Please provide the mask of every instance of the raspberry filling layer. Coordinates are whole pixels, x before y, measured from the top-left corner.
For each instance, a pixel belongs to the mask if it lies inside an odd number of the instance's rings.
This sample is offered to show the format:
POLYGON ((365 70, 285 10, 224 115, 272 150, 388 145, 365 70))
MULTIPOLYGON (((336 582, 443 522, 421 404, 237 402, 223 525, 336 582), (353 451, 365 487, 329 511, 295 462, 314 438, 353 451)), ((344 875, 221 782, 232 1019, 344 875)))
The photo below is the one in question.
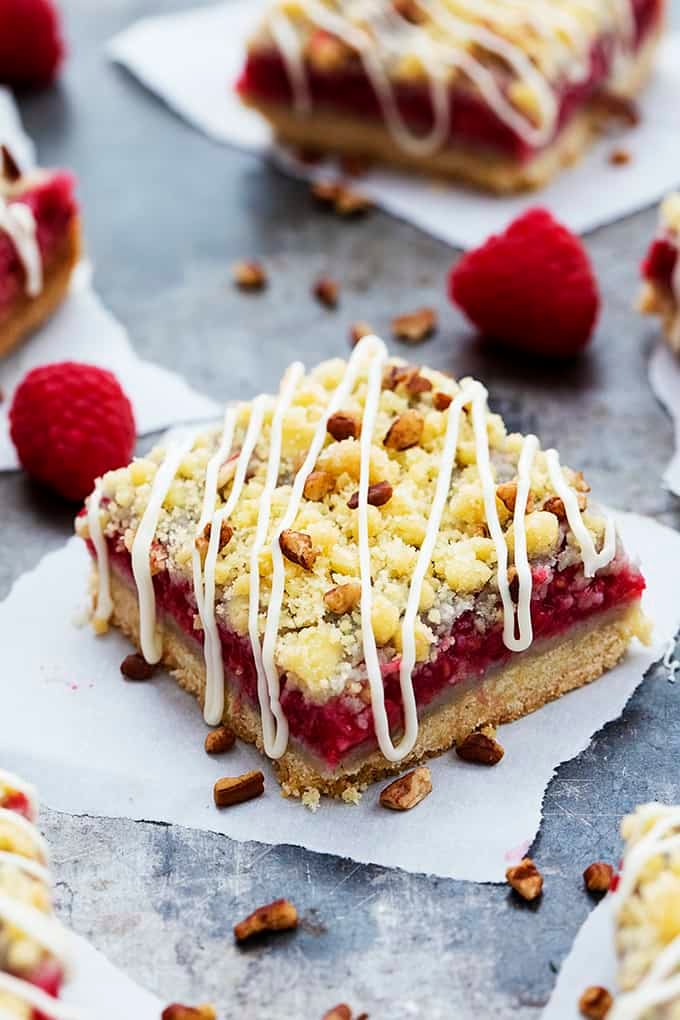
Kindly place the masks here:
POLYGON ((673 289, 673 278, 680 253, 677 246, 670 239, 661 238, 654 240, 642 264, 641 270, 643 278, 669 289, 673 289))
MULTIPOLYGON (((623 607, 639 599, 645 587, 645 582, 638 570, 626 560, 617 557, 609 570, 589 579, 584 577, 581 565, 570 567, 561 572, 545 565, 532 568, 534 587, 531 610, 535 639, 546 639, 564 633, 574 626, 616 607, 623 607)), ((357 749, 369 751, 375 744, 372 709, 357 695, 342 694, 320 704, 306 700, 301 691, 288 682, 285 674, 281 679, 281 703, 288 719, 291 735, 332 768, 357 749)), ((463 681, 481 678, 490 668, 506 663, 512 654, 503 643, 500 613, 490 626, 473 611, 467 611, 455 621, 449 634, 440 640, 435 660, 417 667, 413 677, 417 703, 421 709, 463 681)), ((257 706, 257 676, 249 640, 230 631, 220 622, 219 629, 223 651, 226 683, 253 706, 257 706)), ((167 571, 160 571, 153 579, 158 608, 170 617, 187 636, 200 645, 200 632, 194 629, 196 610, 192 589, 186 580, 173 580, 167 571)), ((392 728, 397 730, 402 721, 402 705, 399 684, 399 660, 395 659, 383 667, 386 711, 392 728)), ((130 556, 122 544, 110 539, 109 550, 113 564, 121 575, 132 581, 130 556)))
MULTIPOLYGON (((527 161, 538 151, 503 121, 481 96, 469 89, 453 85, 450 91, 449 145, 463 145, 499 153, 520 161, 527 161)), ((350 61, 348 68, 321 72, 308 65, 307 74, 310 96, 315 107, 350 115, 383 119, 380 101, 360 62, 350 61)), ((236 85, 237 91, 245 98, 289 106, 294 102, 291 84, 284 60, 277 50, 254 49, 249 52, 245 67, 236 85)), ((559 106, 555 135, 569 122, 573 115, 606 87, 614 60, 613 38, 601 37, 591 47, 589 75, 577 83, 565 82, 557 87, 559 106)), ((428 83, 400 82, 393 85, 396 102, 403 119, 414 131, 426 132, 432 126, 434 116, 428 83)), ((659 22, 664 0, 634 0, 635 48, 639 48, 659 22)), ((502 86, 508 88, 500 67, 497 72, 502 86)))
MULTIPOLYGON (((19 201, 30 208, 36 221, 38 244, 44 268, 48 268, 51 261, 58 252, 68 228, 77 212, 77 205, 74 195, 74 178, 68 173, 58 172, 14 198, 9 199, 9 205, 19 201)), ((0 230, 0 313, 25 293, 25 272, 12 240, 4 231, 0 230)))

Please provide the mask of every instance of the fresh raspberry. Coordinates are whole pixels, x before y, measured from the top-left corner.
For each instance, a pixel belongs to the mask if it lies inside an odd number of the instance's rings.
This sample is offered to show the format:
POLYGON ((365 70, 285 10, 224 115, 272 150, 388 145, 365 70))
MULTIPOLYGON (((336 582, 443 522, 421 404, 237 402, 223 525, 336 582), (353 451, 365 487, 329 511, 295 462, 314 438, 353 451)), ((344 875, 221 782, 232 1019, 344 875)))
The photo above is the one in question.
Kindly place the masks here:
POLYGON ((678 250, 674 245, 663 239, 656 239, 651 245, 647 254, 642 263, 641 270, 643 277, 648 280, 659 281, 670 285, 678 258, 678 250))
POLYGON ((16 390, 10 412, 10 433, 22 465, 29 475, 53 488, 70 501, 80 501, 90 493, 97 477, 107 471, 127 464, 131 458, 135 442, 135 424, 131 405, 115 377, 106 370, 80 363, 64 362, 40 367, 29 372, 16 390))
POLYGON ((65 49, 61 33, 60 18, 52 0, 0 0, 0 81, 13 87, 43 87, 49 85, 55 78, 63 58, 65 49))
POLYGON ((585 248, 577 237, 554 219, 546 209, 534 208, 516 219, 503 234, 493 235, 479 248, 468 252, 452 269, 449 279, 449 295, 484 335, 513 348, 542 355, 561 357, 575 354, 586 346, 593 332, 599 309, 599 296, 597 282, 585 248))

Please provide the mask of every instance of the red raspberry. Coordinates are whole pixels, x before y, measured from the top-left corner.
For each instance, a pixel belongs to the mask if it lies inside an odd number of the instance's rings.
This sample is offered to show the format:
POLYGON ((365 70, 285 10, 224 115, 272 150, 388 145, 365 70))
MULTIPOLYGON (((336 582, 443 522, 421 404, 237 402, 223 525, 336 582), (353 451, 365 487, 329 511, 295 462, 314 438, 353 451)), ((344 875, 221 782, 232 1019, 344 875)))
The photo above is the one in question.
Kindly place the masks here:
POLYGON ((670 285, 678 258, 678 249, 667 241, 663 239, 656 239, 652 243, 646 256, 642 263, 641 270, 642 276, 646 279, 663 283, 670 285))
POLYGON ((70 501, 80 501, 90 493, 97 477, 107 471, 128 464, 134 448, 136 429, 131 405, 113 374, 97 367, 71 362, 43 366, 29 372, 16 390, 10 412, 10 433, 22 465, 29 475, 53 488, 70 501))
POLYGON ((65 52, 58 12, 51 0, 0 0, 0 81, 14 87, 42 87, 51 83, 56 76, 65 52))
POLYGON ((593 332, 599 309, 599 296, 597 282, 587 253, 579 238, 554 219, 546 209, 534 208, 516 219, 503 234, 493 235, 479 248, 469 252, 452 268, 449 279, 449 295, 483 334, 513 348, 542 355, 562 357, 575 354, 587 345, 593 332))

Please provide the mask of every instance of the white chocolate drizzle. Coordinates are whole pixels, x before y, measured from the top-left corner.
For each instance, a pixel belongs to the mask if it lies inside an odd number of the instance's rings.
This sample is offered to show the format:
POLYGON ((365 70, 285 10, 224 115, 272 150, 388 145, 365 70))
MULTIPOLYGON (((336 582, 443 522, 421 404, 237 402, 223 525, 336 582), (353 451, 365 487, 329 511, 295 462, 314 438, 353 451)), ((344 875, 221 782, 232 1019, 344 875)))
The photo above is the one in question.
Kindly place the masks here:
MULTIPOLYGON (((503 642, 510 651, 522 652, 532 645, 531 599, 533 586, 525 526, 533 463, 540 446, 534 435, 524 438, 517 466, 517 491, 513 514, 514 558, 518 589, 516 607, 511 592, 508 549, 497 506, 495 470, 491 458, 487 421, 487 391, 478 381, 464 379, 449 408, 436 485, 424 537, 414 569, 401 625, 400 685, 404 717, 403 734, 398 744, 393 744, 385 704, 383 677, 372 621, 373 600, 368 505, 370 459, 388 353, 383 341, 368 335, 356 347, 315 428, 305 459, 295 476, 287 504, 275 527, 271 528, 272 503, 281 472, 283 424, 304 373, 304 365, 295 362, 284 375, 277 399, 263 395, 254 399, 241 449, 233 451, 238 408, 227 409, 220 441, 206 468, 202 507, 195 534, 197 539, 211 529, 204 561, 195 547, 192 551, 193 594, 203 630, 206 683, 204 717, 211 726, 222 720, 225 706, 224 661, 217 617, 216 563, 220 551, 222 527, 235 510, 246 483, 249 465, 262 434, 267 409, 272 415, 266 455, 267 468, 249 560, 248 633, 255 666, 265 750, 272 759, 282 757, 288 745, 288 723, 281 704, 276 652, 285 587, 286 567, 280 544, 282 532, 293 527, 302 502, 305 484, 326 442, 328 421, 352 393, 360 375, 367 377, 359 446, 360 456, 357 516, 361 597, 361 633, 366 676, 370 688, 375 735, 382 754, 390 761, 399 761, 413 749, 419 729, 413 678, 416 662, 416 634, 423 583, 432 560, 455 469, 461 414, 470 408, 478 472, 488 527, 497 558, 497 584, 503 611, 503 642), (271 530, 272 586, 261 640, 260 633, 260 563, 271 530), (219 506, 218 476, 226 460, 233 464, 233 482, 226 502, 219 506)), ((159 467, 132 546, 133 571, 139 600, 140 643, 147 661, 158 661, 162 652, 156 631, 156 607, 149 558, 164 500, 182 460, 193 444, 193 438, 168 447, 159 467)), ((582 519, 575 494, 567 482, 555 451, 547 451, 546 460, 553 487, 564 503, 568 523, 580 547, 585 573, 588 578, 615 558, 616 532, 612 519, 606 522, 604 541, 599 553, 582 519)), ((90 531, 97 551, 101 605, 106 543, 98 550, 95 538, 102 490, 98 485, 89 503, 90 531)))
MULTIPOLYGON (((85 1014, 79 1010, 54 998, 28 982, 8 974, 0 973, 0 991, 15 997, 24 1002, 30 1007, 52 1020, 85 1020, 85 1014)), ((0 1018, 7 1016, 7 1020, 16 1020, 15 1015, 0 1011, 0 1018)))
MULTIPOLYGON (((448 82, 449 69, 457 69, 473 83, 493 113, 528 145, 539 148, 551 140, 557 128, 559 109, 557 86, 533 62, 522 47, 505 37, 501 29, 524 30, 528 24, 541 39, 555 48, 562 78, 577 84, 586 80, 591 72, 589 45, 593 37, 586 18, 580 19, 555 0, 467 0, 468 18, 456 15, 445 0, 419 0, 420 5, 436 29, 436 34, 408 22, 383 0, 337 0, 330 6, 319 0, 300 0, 298 7, 314 25, 338 37, 358 55, 378 99, 387 128, 398 145, 411 155, 425 157, 440 151, 448 139, 452 99, 448 82), (389 72, 391 64, 403 57, 417 57, 427 74, 433 110, 433 127, 424 135, 414 134, 403 120, 389 72), (479 49, 501 62, 530 90, 538 107, 538 124, 510 101, 498 75, 474 52, 479 49), (501 30, 487 27, 495 22, 501 30)), ((290 17, 277 5, 267 22, 288 74, 296 110, 302 115, 309 113, 313 106, 300 37, 290 17)), ((609 24, 602 29, 612 33, 614 50, 608 87, 614 88, 623 80, 632 60, 635 23, 633 0, 609 0, 609 24)), ((603 0, 580 0, 581 6, 594 17, 602 12, 603 0)))
POLYGON ((18 201, 7 202, 0 194, 0 231, 4 231, 10 239, 24 270, 26 294, 32 298, 38 297, 43 288, 43 273, 42 260, 37 239, 37 225, 31 208, 25 203, 18 201))
POLYGON ((89 534, 96 553, 98 586, 94 615, 95 620, 106 624, 111 616, 113 609, 113 604, 110 591, 110 575, 108 557, 108 548, 102 532, 100 514, 102 496, 101 479, 98 479, 93 492, 87 502, 87 518, 89 534))
MULTIPOLYGON (((654 1008, 677 1000, 680 996, 680 936, 677 936, 663 949, 636 988, 617 997, 609 1014, 610 1020, 638 1020, 654 1008)), ((638 881, 647 862, 654 856, 667 854, 680 849, 680 806, 666 809, 649 831, 626 854, 617 890, 614 894, 614 911, 620 914, 629 898, 634 895, 638 881)), ((644 807, 647 812, 654 812, 663 805, 651 804, 644 807)))
POLYGON ((47 843, 37 829, 33 823, 15 811, 0 807, 0 822, 13 828, 29 841, 42 860, 49 861, 49 849, 47 843))

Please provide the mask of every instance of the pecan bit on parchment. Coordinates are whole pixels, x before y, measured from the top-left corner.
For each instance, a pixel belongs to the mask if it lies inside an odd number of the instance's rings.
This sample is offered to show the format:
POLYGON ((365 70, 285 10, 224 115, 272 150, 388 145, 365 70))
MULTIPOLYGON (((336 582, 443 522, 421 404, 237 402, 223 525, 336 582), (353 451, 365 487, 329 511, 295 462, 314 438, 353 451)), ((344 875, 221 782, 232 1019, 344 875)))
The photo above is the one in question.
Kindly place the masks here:
POLYGON ((313 546, 311 537, 303 532, 297 532, 289 529, 282 532, 279 539, 279 545, 282 553, 288 560, 302 567, 306 570, 311 570, 317 557, 317 553, 313 546))
POLYGON ((345 1003, 340 1003, 323 1014, 322 1020, 352 1020, 352 1012, 350 1007, 345 1003))
POLYGON ((326 591, 323 597, 325 606, 332 612, 339 615, 349 612, 359 603, 361 596, 361 586, 359 582, 351 581, 336 586, 326 591))
POLYGON ((394 317, 391 323, 392 332, 395 338, 414 343, 421 342, 428 338, 435 332, 438 323, 436 311, 430 307, 423 307, 413 312, 394 317))
POLYGON ((325 179, 321 179, 310 183, 310 192, 312 196, 319 205, 325 208, 334 208, 341 186, 338 181, 325 179))
POLYGON ((589 986, 582 994, 579 1000, 579 1010, 582 1015, 590 1020, 604 1020, 610 1010, 613 1003, 613 998, 609 991, 601 986, 589 986))
POLYGON ((495 728, 488 726, 468 734, 461 743, 455 746, 456 755, 466 762, 491 766, 498 764, 504 756, 504 748, 495 738, 495 728))
POLYGON ((348 412, 339 411, 331 415, 327 422, 327 431, 336 441, 340 441, 350 438, 358 438, 361 430, 361 424, 359 419, 354 415, 348 412))
POLYGON ((614 874, 614 870, 613 866, 605 862, 597 861, 589 865, 583 873, 583 877, 585 886, 588 891, 593 894, 604 894, 609 890, 614 874))
POLYGON ((320 501, 335 488, 335 478, 331 473, 323 470, 315 470, 306 479, 303 491, 304 497, 311 501, 320 501))
POLYGON ((632 155, 630 150, 620 147, 616 147, 609 153, 608 160, 609 164, 613 166, 621 166, 628 165, 632 160, 632 155))
POLYGON ((234 746, 236 738, 234 733, 226 726, 222 725, 213 730, 206 735, 204 746, 206 753, 213 755, 223 753, 230 749, 234 746))
POLYGON ((194 1007, 174 1003, 166 1007, 162 1014, 162 1020, 217 1020, 217 1013, 215 1007, 210 1004, 205 1004, 194 1007))
POLYGON ((338 283, 330 277, 322 276, 315 281, 312 290, 314 297, 324 306, 330 309, 334 309, 338 303, 340 289, 338 283))
POLYGON ((366 336, 374 335, 374 331, 368 323, 360 320, 353 324, 350 329, 349 337, 351 345, 354 346, 362 339, 366 336))
POLYGON ((362 193, 352 188, 342 184, 339 188, 334 205, 335 211, 339 216, 347 218, 363 216, 373 208, 373 204, 372 200, 362 193))
POLYGON ((253 260, 241 260, 235 263, 232 270, 234 281, 239 288, 243 290, 258 291, 264 289, 268 282, 267 274, 263 266, 260 262, 253 260))
POLYGON ((154 667, 146 661, 142 655, 138 653, 132 653, 123 660, 120 667, 122 675, 128 680, 135 682, 139 682, 146 681, 152 678, 154 671, 154 667))
POLYGON ((225 777, 218 780, 214 786, 214 798, 216 806, 221 808, 239 804, 258 797, 264 793, 264 774, 260 771, 251 771, 236 777, 225 777))
POLYGON ((416 806, 427 796, 432 792, 431 774, 429 768, 421 766, 398 778, 382 790, 380 794, 380 804, 388 809, 400 811, 410 810, 416 806))
POLYGON ((424 427, 424 417, 416 410, 407 410, 395 419, 388 431, 383 441, 386 448, 398 451, 402 451, 417 445, 421 439, 424 427))
POLYGON ((234 935, 237 941, 242 942, 259 933, 288 930, 296 928, 298 923, 298 915, 295 906, 289 901, 285 899, 279 899, 271 903, 258 908, 243 920, 234 926, 234 935))
POLYGON ((0 165, 0 171, 3 178, 10 183, 14 183, 20 179, 22 175, 21 170, 13 154, 7 145, 3 144, 0 147, 1 160, 0 165))
POLYGON ((509 885, 526 901, 533 901, 541 895, 543 887, 543 878, 532 859, 527 857, 522 859, 519 864, 509 867, 506 872, 506 879, 509 885))
POLYGON ((442 391, 438 391, 434 393, 432 400, 434 409, 438 411, 443 411, 449 408, 453 400, 452 396, 442 391))
MULTIPOLYGON (((393 492, 392 486, 387 481, 382 481, 368 486, 367 501, 369 505, 377 507, 383 506, 392 498, 393 492)), ((347 503, 348 508, 353 510, 358 508, 359 502, 359 493, 357 490, 350 498, 347 503)))

